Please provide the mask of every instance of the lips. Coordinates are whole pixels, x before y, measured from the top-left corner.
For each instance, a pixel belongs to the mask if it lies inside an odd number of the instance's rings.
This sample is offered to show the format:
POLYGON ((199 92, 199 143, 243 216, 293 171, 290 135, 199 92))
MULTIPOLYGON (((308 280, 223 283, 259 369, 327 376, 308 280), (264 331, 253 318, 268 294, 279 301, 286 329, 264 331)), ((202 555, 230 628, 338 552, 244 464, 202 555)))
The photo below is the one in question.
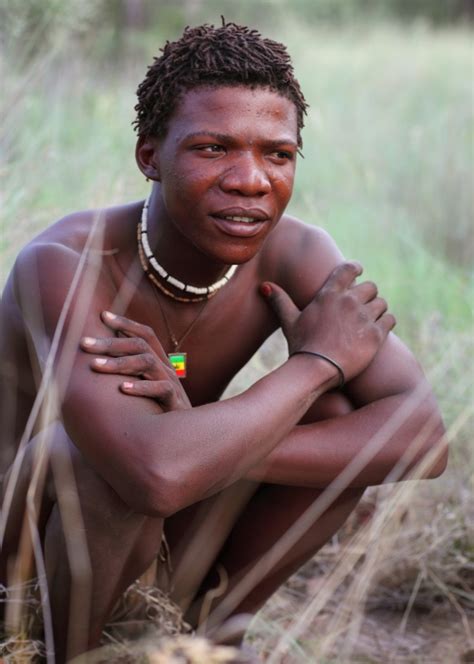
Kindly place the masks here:
POLYGON ((210 215, 219 229, 228 235, 236 237, 251 237, 257 235, 262 228, 270 220, 270 216, 263 210, 259 208, 249 208, 233 207, 219 210, 210 215))
POLYGON ((259 208, 230 207, 211 213, 211 216, 223 219, 235 218, 236 216, 240 220, 251 220, 249 221, 243 221, 243 223, 249 223, 259 221, 265 221, 269 219, 269 214, 259 208))

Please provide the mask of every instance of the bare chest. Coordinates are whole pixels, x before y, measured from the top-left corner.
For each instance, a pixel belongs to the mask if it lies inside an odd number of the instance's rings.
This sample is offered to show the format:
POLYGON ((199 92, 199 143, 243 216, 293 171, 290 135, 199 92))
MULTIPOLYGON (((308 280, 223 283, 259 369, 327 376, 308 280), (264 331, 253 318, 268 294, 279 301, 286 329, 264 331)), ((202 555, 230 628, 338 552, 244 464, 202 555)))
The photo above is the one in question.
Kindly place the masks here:
POLYGON ((183 385, 194 406, 217 400, 235 375, 247 362, 276 327, 275 319, 258 291, 259 281, 252 266, 246 265, 239 268, 234 278, 217 295, 206 302, 188 305, 176 302, 157 293, 146 277, 137 281, 128 294, 122 289, 122 312, 125 316, 152 327, 166 353, 178 352, 186 355, 186 376, 183 380, 183 385))

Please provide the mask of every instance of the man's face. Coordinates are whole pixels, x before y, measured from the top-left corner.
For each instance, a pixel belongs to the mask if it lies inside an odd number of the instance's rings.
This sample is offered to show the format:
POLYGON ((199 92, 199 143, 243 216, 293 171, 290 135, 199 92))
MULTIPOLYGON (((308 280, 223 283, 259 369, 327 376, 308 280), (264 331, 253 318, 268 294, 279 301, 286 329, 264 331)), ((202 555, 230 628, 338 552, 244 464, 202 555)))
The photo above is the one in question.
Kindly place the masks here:
POLYGON ((278 222, 291 196, 295 171, 297 148, 297 117, 295 105, 288 99, 266 88, 258 88, 222 86, 216 88, 202 87, 186 92, 170 122, 166 136, 157 142, 155 157, 159 167, 164 210, 162 222, 178 231, 180 239, 190 242, 203 253, 220 263, 228 264, 245 262, 256 254, 268 234, 278 222))

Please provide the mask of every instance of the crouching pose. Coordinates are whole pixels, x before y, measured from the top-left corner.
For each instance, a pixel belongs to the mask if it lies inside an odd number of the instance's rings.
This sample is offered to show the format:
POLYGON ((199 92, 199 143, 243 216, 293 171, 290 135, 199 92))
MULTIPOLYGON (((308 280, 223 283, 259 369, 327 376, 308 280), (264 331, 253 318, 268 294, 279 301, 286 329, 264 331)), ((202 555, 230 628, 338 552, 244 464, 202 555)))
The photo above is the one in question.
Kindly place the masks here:
POLYGON ((332 240, 324 231, 283 214, 291 196, 306 104, 284 46, 241 26, 187 28, 180 40, 167 44, 138 88, 136 162, 152 185, 148 199, 104 210, 73 213, 48 228, 22 250, 6 285, 1 306, 2 413, 4 494, 1 570, 4 585, 29 574, 40 575, 39 560, 43 560, 57 663, 95 646, 115 604, 129 585, 158 561, 157 577, 195 627, 206 614, 210 631, 234 616, 254 614, 268 597, 340 528, 368 486, 403 477, 436 448, 424 476, 437 476, 447 463, 442 424, 434 398, 414 357, 391 332, 395 320, 373 282, 355 282, 363 270, 357 262, 346 262, 332 240), (288 340, 288 360, 236 397, 219 400, 227 384, 279 326, 288 340), (278 545, 328 486, 332 495, 312 523, 294 534, 289 545, 278 545), (160 559, 164 533, 168 542, 170 567, 166 584, 160 559), (37 567, 21 555, 29 536, 37 567), (80 605, 80 589, 89 598, 80 605))

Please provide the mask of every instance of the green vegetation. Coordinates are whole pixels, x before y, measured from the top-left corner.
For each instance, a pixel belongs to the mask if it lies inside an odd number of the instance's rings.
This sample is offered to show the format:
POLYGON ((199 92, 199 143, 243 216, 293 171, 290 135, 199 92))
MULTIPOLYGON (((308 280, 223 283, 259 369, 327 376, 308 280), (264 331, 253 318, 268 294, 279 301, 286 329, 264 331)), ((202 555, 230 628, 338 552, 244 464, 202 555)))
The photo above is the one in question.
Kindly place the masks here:
MULTIPOLYGON (((413 340, 413 330, 433 318, 447 329, 468 330, 472 289, 467 269, 474 255, 469 231, 472 218, 472 181, 471 158, 473 146, 471 88, 467 73, 472 53, 469 33, 458 29, 430 32, 423 28, 331 31, 309 29, 290 22, 283 31, 311 107, 304 135, 304 160, 300 160, 296 188, 290 212, 330 230, 346 254, 362 261, 369 276, 379 281, 399 318, 402 332, 413 340)), ((133 117, 134 91, 157 45, 148 33, 133 55, 116 64, 90 61, 73 41, 66 51, 61 44, 25 68, 5 59, 2 63, 5 105, 2 111, 3 195, 1 222, 5 262, 2 278, 19 246, 34 232, 61 215, 84 206, 101 205, 143 195, 145 188, 133 161, 134 136, 130 126, 133 117)))

